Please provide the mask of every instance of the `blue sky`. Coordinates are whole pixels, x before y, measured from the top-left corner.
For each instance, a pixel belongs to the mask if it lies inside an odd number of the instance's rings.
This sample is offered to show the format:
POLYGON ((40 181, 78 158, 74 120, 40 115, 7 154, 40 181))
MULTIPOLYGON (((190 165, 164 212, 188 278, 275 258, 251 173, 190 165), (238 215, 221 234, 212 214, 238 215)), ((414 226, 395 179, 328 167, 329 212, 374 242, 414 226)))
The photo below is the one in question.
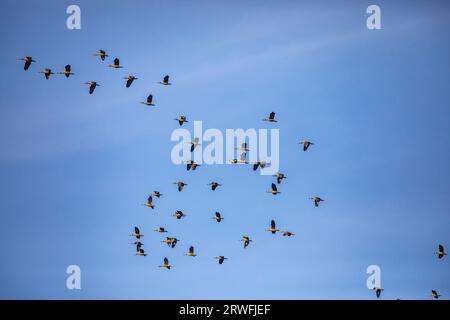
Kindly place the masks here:
POLYGON ((449 2, 448 1, 377 1, 382 13, 382 30, 369 31, 366 27, 366 9, 373 1, 24 1, 2 1, 0 13, 2 46, 0 57, 2 62, 0 136, 0 213, 0 298, 43 299, 373 299, 375 294, 366 288, 366 268, 376 263, 382 270, 383 299, 427 299, 431 289, 437 289, 447 299, 450 295, 449 259, 438 260, 434 254, 439 242, 450 248, 449 226, 450 162, 449 55, 449 2), (179 126, 172 119, 180 115, 203 122, 203 128, 280 128, 280 170, 288 176, 276 197, 265 193, 274 178, 257 174, 248 167, 224 165, 203 166, 193 173, 171 163, 171 132, 179 126), (72 3, 81 6, 82 30, 66 29, 66 7, 72 3), (72 264, 81 266, 81 290, 66 290, 66 267, 72 264), (143 231, 147 257, 135 257, 130 235, 135 224, 143 231), (162 236, 151 230, 162 225, 183 241, 173 250, 160 243, 162 236), (113 70, 91 54, 103 48, 113 57, 119 57, 125 69, 113 70), (70 62, 75 76, 68 79, 55 75, 48 81, 36 72, 48 67, 60 72, 70 62), (273 218, 281 229, 292 230, 297 235, 288 239, 263 232, 273 218), (153 211, 141 205, 153 189, 163 192, 153 211), (37 61, 26 73, 17 58, 30 54, 37 61), (151 92, 158 107, 147 111, 141 104, 151 92), (125 88, 122 77, 130 73, 140 78, 129 89, 125 88), (318 194, 327 201, 315 209, 306 197, 318 194), (83 82, 92 80, 102 84, 91 97, 83 82), (306 138, 317 143, 304 153, 297 141, 306 138), (260 120, 275 110, 279 122, 272 125, 260 120), (245 251, 239 240, 245 233, 255 241, 245 251), (165 88, 156 84, 167 73, 175 85, 165 88), (179 194, 172 182, 181 179, 190 184, 179 194), (226 219, 219 225, 208 217, 219 210, 226 219), (205 185, 214 179, 224 185, 213 193, 205 185), (166 256, 174 267, 169 271, 157 267, 166 256), (189 216, 179 222, 170 215, 180 209, 189 216), (183 255, 192 244, 199 255, 195 259, 183 255), (212 257, 222 254, 230 258, 221 266, 212 257))

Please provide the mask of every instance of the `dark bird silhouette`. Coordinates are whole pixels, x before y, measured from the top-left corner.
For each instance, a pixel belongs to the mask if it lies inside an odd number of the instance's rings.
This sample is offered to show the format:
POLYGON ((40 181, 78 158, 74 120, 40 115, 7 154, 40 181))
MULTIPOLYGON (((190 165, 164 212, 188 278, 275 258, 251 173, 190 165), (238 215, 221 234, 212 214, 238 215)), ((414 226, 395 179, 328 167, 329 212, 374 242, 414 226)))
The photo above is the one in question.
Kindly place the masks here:
POLYGON ((223 263, 227 258, 224 256, 218 256, 214 258, 217 259, 219 263, 219 264, 223 264, 223 263))
POLYGON ((212 182, 207 185, 210 186, 211 186, 211 190, 214 191, 215 191, 218 186, 221 186, 221 184, 217 182, 213 182, 215 181, 212 182))
POLYGON ((314 197, 310 197, 310 200, 313 200, 314 202, 315 207, 318 207, 320 203, 320 202, 325 201, 319 197, 315 196, 314 197))
POLYGON ((167 257, 165 257, 163 261, 163 264, 159 265, 159 267, 165 268, 170 270, 171 266, 169 263, 169 261, 167 257))
POLYGON ((185 123, 189 122, 185 116, 180 116, 180 117, 173 119, 177 121, 178 121, 179 125, 182 126, 183 124, 183 123, 187 122, 185 123))
POLYGON ((272 233, 272 234, 276 234, 277 231, 281 231, 280 230, 276 228, 276 224, 274 220, 271 220, 271 227, 268 229, 265 230, 272 233))
POLYGON ((58 74, 61 74, 66 76, 67 79, 68 77, 69 79, 70 75, 74 75, 75 74, 71 72, 71 65, 69 64, 65 66, 65 70, 62 72, 58 72, 58 74))
POLYGON ((443 245, 439 244, 438 247, 438 252, 435 253, 437 254, 439 259, 442 259, 446 254, 447 256, 447 254, 444 249, 443 245))
POLYGON ((310 145, 314 145, 314 143, 304 140, 306 141, 302 141, 298 143, 301 144, 303 144, 303 150, 306 151, 307 151, 310 145))
POLYGON ((283 181, 281 180, 288 178, 282 173, 278 173, 272 176, 275 176, 277 179, 277 183, 279 184, 283 181))
POLYGON ((155 104, 153 102, 153 97, 151 93, 147 98, 148 99, 144 102, 140 102, 143 104, 147 106, 155 106, 155 104))
POLYGON ((152 202, 152 196, 150 195, 147 200, 147 202, 142 205, 152 208, 153 210, 155 206, 152 202))
POLYGON ((271 190, 269 190, 266 192, 273 194, 271 195, 276 195, 280 193, 282 193, 278 191, 276 186, 273 182, 271 185, 271 190))
POLYGON ((89 94, 93 94, 94 91, 97 86, 100 86, 100 84, 98 84, 98 83, 94 81, 89 81, 91 82, 85 82, 85 84, 89 85, 89 94))
POLYGON ((250 242, 254 241, 252 240, 247 236, 243 236, 241 239, 242 242, 243 240, 244 244, 244 250, 250 243, 250 242))
POLYGON ((263 121, 270 122, 278 122, 275 119, 275 112, 271 112, 268 118, 264 118, 263 121))
POLYGON ((164 80, 157 82, 160 84, 165 85, 169 85, 173 84, 169 82, 169 75, 166 75, 163 79, 164 80))
POLYGON ((25 71, 28 70, 32 62, 37 62, 31 58, 33 57, 28 56, 24 58, 21 58, 17 59, 25 62, 24 65, 24 69, 25 71))
POLYGON ((124 67, 120 65, 120 62, 118 58, 115 58, 113 64, 108 65, 109 67, 114 68, 122 68, 124 67))
POLYGON ((48 80, 52 74, 55 74, 50 70, 52 69, 47 68, 45 69, 44 70, 39 72, 40 73, 44 74, 45 78, 48 80))
POLYGON ((196 163, 192 160, 189 160, 185 162, 187 166, 187 170, 188 172, 191 168, 194 172, 195 171, 197 167, 202 166, 196 163))
POLYGON ((219 223, 224 219, 219 212, 215 212, 215 216, 214 216, 210 218, 214 219, 219 223))
POLYGON ((103 62, 107 56, 108 58, 108 56, 104 50, 99 50, 98 52, 94 54, 94 56, 98 56, 100 57, 103 62))
POLYGON ((194 257, 197 256, 194 252, 194 247, 192 246, 190 246, 189 250, 186 254, 185 252, 185 255, 194 257))
POLYGON ((138 227, 135 227, 134 229, 134 233, 133 233, 129 236, 137 237, 135 238, 139 239, 144 236, 144 235, 140 233, 140 231, 138 227))
POLYGON ((177 218, 175 219, 181 219, 181 218, 186 216, 182 211, 178 210, 172 215, 175 217, 177 218))
POLYGON ((188 185, 188 184, 181 181, 176 182, 172 183, 177 185, 177 188, 180 193, 183 190, 184 186, 188 185))
POLYGON ((133 81, 138 79, 137 77, 130 75, 129 76, 122 78, 127 80, 126 83, 126 88, 129 88, 133 82, 133 81))

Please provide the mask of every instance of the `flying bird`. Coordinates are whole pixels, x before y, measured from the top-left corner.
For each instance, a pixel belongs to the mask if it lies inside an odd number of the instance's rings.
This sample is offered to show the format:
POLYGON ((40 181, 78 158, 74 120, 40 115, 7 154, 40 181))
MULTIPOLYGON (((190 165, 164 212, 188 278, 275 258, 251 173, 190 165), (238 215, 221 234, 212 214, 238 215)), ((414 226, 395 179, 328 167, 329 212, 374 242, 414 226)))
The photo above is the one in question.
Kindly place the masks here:
POLYGON ((254 241, 252 240, 247 236, 243 236, 241 239, 242 242, 243 240, 244 244, 244 250, 250 243, 250 242, 254 241))
POLYGON ((142 205, 152 208, 153 210, 155 206, 152 202, 152 196, 150 195, 147 200, 147 202, 142 205))
POLYGON ((89 86, 89 94, 93 94, 94 91, 97 86, 100 86, 100 84, 98 84, 98 83, 94 81, 89 81, 91 82, 85 82, 84 84, 90 85, 89 86))
POLYGON ((170 246, 171 248, 175 248, 176 245, 180 240, 176 238, 171 238, 172 240, 170 246))
POLYGON ((115 58, 113 64, 108 65, 109 67, 114 68, 122 68, 124 67, 120 65, 120 62, 118 58, 115 58))
POLYGON ((310 197, 309 199, 314 201, 315 208, 316 207, 318 207, 320 203, 320 202, 325 201, 319 197, 315 196, 314 197, 310 197))
POLYGON ((303 144, 303 150, 306 151, 307 151, 310 145, 314 145, 314 143, 304 140, 306 141, 302 141, 298 143, 301 144, 303 144))
POLYGON ((379 298, 380 298, 381 294, 381 292, 385 289, 381 288, 375 287, 371 289, 374 290, 376 294, 376 297, 379 298))
POLYGON ((437 299, 442 295, 438 294, 439 293, 435 290, 431 290, 431 296, 436 299, 437 299))
POLYGON ((290 237, 295 235, 295 234, 289 231, 282 231, 282 235, 285 236, 286 236, 290 237))
POLYGON ((185 252, 185 255, 194 257, 197 256, 194 252, 194 247, 192 246, 190 246, 189 250, 186 254, 185 252))
POLYGON ((172 216, 176 217, 176 219, 181 219, 181 218, 186 216, 182 211, 178 210, 176 210, 176 211, 172 216))
POLYGON ((160 228, 153 230, 160 233, 167 233, 168 232, 165 228, 161 227, 158 227, 160 228))
POLYGON ((254 162, 253 165, 253 171, 256 171, 258 168, 259 166, 262 170, 262 168, 265 168, 266 164, 266 162, 264 161, 256 161, 258 162, 254 162))
POLYGON ((189 185, 181 181, 177 181, 179 182, 175 182, 172 184, 176 184, 179 192, 181 192, 183 190, 184 186, 189 185))
POLYGON ((164 194, 162 194, 158 191, 154 191, 151 195, 151 196, 155 196, 155 197, 159 198, 164 194))
POLYGON ((32 62, 37 62, 31 58, 33 57, 28 56, 24 58, 20 58, 16 60, 20 60, 25 62, 24 65, 24 69, 26 72, 30 66, 32 62))
POLYGON ((268 118, 263 119, 263 121, 270 122, 278 122, 274 119, 275 117, 275 112, 271 112, 268 118))
POLYGON ((217 259, 219 264, 223 264, 223 263, 227 258, 224 256, 218 256, 214 258, 217 259))
POLYGON ((153 102, 153 97, 151 93, 149 96, 148 94, 147 100, 144 102, 140 102, 143 104, 147 106, 155 106, 155 104, 153 102))
POLYGON ((272 234, 276 234, 277 231, 281 231, 280 230, 276 228, 276 224, 274 220, 271 220, 271 227, 268 229, 265 230, 272 233, 272 234))
POLYGON ((62 72, 58 72, 58 74, 61 74, 66 76, 67 79, 68 77, 69 79, 70 75, 74 75, 75 74, 71 72, 71 65, 69 64, 65 66, 65 70, 62 72))
POLYGON ((180 117, 173 119, 177 121, 178 121, 180 126, 184 125, 182 124, 186 122, 186 123, 189 122, 185 116, 180 116, 180 117))
POLYGON ((193 160, 189 160, 185 162, 187 166, 187 170, 188 172, 191 168, 193 171, 196 170, 196 168, 200 166, 200 165, 193 161, 193 160))
POLYGON ((135 238, 139 239, 144 236, 144 235, 140 233, 140 231, 138 227, 135 227, 134 229, 134 233, 133 233, 129 236, 137 237, 135 238))
POLYGON ((241 152, 245 152, 249 151, 247 144, 248 143, 242 143, 240 148, 235 148, 236 150, 240 150, 241 152))
POLYGON ((141 246, 145 245, 143 243, 139 241, 135 241, 135 242, 129 244, 135 245, 137 247, 137 251, 141 246))
POLYGON ((278 191, 276 186, 273 182, 271 185, 271 190, 269 190, 266 192, 273 194, 271 195, 276 195, 280 193, 282 193, 278 191))
POLYGON ((439 244, 438 247, 438 252, 435 253, 437 254, 439 259, 442 259, 446 254, 447 256, 447 254, 444 249, 443 245, 439 244))
POLYGON ((221 186, 221 184, 217 182, 213 182, 215 181, 212 182, 207 185, 210 186, 211 186, 211 190, 214 191, 215 191, 218 186, 221 186))
POLYGON ((160 84, 165 85, 169 85, 173 84, 169 82, 169 75, 166 75, 163 79, 164 80, 157 82, 160 84))
POLYGON ((246 159, 246 152, 242 152, 240 156, 240 159, 233 159, 229 161, 233 164, 248 164, 247 160, 246 159))
POLYGON ((273 175, 274 176, 277 178, 277 183, 279 184, 283 181, 281 180, 288 178, 282 173, 278 173, 273 175))
POLYGON ((143 249, 141 248, 140 247, 136 253, 136 255, 141 256, 145 256, 147 255, 143 249))
POLYGON ((94 54, 94 56, 98 56, 100 57, 103 62, 107 56, 108 58, 108 56, 104 50, 99 50, 98 52, 94 54))
POLYGON ((129 88, 133 82, 133 81, 138 79, 137 77, 130 75, 129 76, 122 78, 127 80, 126 83, 126 88, 129 88))
POLYGON ((166 237, 166 239, 160 242, 166 243, 169 247, 173 248, 175 247, 177 242, 180 241, 179 239, 170 237, 166 237))
POLYGON ((215 216, 214 216, 210 218, 214 219, 219 223, 224 219, 219 212, 215 212, 215 216))
POLYGON ((40 73, 44 74, 45 78, 48 80, 52 74, 55 74, 50 70, 52 69, 47 68, 45 69, 44 70, 39 72, 40 73))
POLYGON ((193 152, 198 145, 202 145, 199 143, 199 139, 197 136, 191 143, 190 141, 191 146, 190 151, 193 152))
POLYGON ((159 267, 165 268, 170 270, 171 266, 169 263, 169 261, 167 257, 165 257, 163 261, 163 264, 159 265, 159 267))

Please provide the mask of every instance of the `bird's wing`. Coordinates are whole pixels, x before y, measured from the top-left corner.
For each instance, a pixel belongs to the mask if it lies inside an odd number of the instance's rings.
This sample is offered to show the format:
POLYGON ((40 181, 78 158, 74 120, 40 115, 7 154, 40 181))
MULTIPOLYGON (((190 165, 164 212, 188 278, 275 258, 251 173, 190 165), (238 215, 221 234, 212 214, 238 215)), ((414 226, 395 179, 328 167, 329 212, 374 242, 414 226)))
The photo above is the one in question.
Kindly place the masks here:
POLYGON ((153 99, 152 94, 150 94, 147 98, 147 102, 150 103, 152 103, 152 97, 153 99))
POLYGON ((272 189, 273 191, 277 191, 277 188, 275 184, 273 182, 272 185, 272 189))
POLYGON ((269 116, 270 117, 268 118, 273 120, 275 116, 275 112, 271 112, 269 116))
POLYGON ((140 231, 138 227, 135 227, 134 229, 136 234, 140 234, 140 231))
POLYGON ((168 83, 169 81, 169 75, 166 75, 163 80, 163 82, 168 83))
POLYGON ((168 259, 166 258, 164 258, 164 264, 168 265, 169 263, 168 259))
POLYGON ((120 62, 118 58, 115 58, 114 61, 114 65, 120 65, 120 62))
POLYGON ((444 248, 443 245, 439 244, 439 252, 444 252, 444 248))
POLYGON ((276 225, 274 220, 271 220, 271 228, 274 229, 275 229, 276 225))
POLYGON ((148 203, 151 204, 152 202, 152 198, 151 194, 148 198, 148 203))
POLYGON ((191 253, 194 253, 194 248, 192 245, 189 249, 190 254, 191 253))

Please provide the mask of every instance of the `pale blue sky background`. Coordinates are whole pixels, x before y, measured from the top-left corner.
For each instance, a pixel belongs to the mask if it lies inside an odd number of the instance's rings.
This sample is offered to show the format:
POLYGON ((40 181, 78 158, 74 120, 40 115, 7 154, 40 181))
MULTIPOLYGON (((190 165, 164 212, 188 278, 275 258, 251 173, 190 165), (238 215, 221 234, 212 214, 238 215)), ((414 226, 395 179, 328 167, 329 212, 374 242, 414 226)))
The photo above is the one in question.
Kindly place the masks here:
POLYGON ((450 248, 450 177, 449 2, 443 1, 252 1, 1 1, 1 50, 0 185, 0 298, 131 299, 374 299, 374 293, 366 288, 366 267, 374 263, 382 268, 383 299, 429 299, 430 289, 437 289, 447 299, 450 295, 449 256, 439 261, 434 254, 439 242, 450 248), (256 174, 249 167, 208 166, 191 173, 170 163, 171 133, 178 125, 173 119, 181 114, 203 122, 204 128, 280 128, 280 169, 288 176, 277 198, 265 193, 274 178, 256 174), (82 271, 82 291, 70 291, 65 288, 67 265, 78 264, 82 271), (81 5, 83 29, 71 31, 66 28, 66 7, 71 4, 81 5), (382 31, 366 30, 367 5, 377 3, 382 9, 382 31), (148 257, 135 257, 129 235, 135 225, 140 226, 148 257), (162 225, 183 241, 174 250, 160 244, 161 235, 151 230, 162 225), (119 57, 125 69, 112 70, 91 54, 103 48, 113 57, 119 57), (60 72, 68 62, 76 75, 69 79, 55 75, 47 82, 38 71, 48 67, 60 72), (297 233, 290 239, 263 232, 274 218, 280 227, 297 233), (164 194, 154 211, 141 205, 152 190, 160 190, 164 194), (38 61, 25 73, 16 59, 29 54, 38 61), (146 111, 140 103, 152 92, 158 109, 146 111), (296 142, 305 137, 317 143, 305 154, 296 142), (102 84, 91 97, 82 82, 95 80, 102 84), (127 90, 121 77, 132 73, 140 78, 127 90), (306 197, 317 194, 327 200, 317 209, 306 197), (156 84, 166 74, 170 74, 175 85, 164 88, 156 84), (261 121, 271 111, 277 112, 278 124, 270 125, 261 121), (157 267, 166 255, 174 267, 170 272, 157 267), (244 233, 255 240, 245 251, 239 240, 244 233), (190 185, 179 194, 172 182, 181 179, 190 185), (219 225, 209 218, 218 209, 226 219, 219 225), (215 179, 224 185, 212 193, 205 184, 215 179), (183 256, 189 245, 195 245, 198 258, 183 256), (170 216, 178 208, 189 216, 180 221, 170 216), (231 258, 219 266, 213 256, 222 254, 231 258))

